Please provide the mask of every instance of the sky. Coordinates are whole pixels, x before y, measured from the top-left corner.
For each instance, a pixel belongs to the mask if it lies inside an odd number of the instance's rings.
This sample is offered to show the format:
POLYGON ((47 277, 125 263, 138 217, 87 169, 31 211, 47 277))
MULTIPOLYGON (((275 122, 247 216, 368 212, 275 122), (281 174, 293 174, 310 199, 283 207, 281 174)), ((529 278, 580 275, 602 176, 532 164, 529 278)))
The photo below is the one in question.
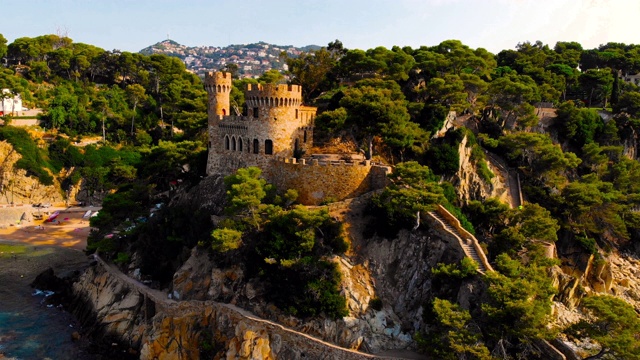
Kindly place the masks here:
POLYGON ((65 35, 78 42, 94 45, 104 49, 134 52, 168 38, 186 46, 245 44, 261 41, 278 45, 325 45, 337 39, 348 49, 367 49, 383 46, 389 48, 395 45, 416 47, 436 45, 445 40, 456 39, 473 49, 482 47, 496 54, 502 50, 515 48, 518 43, 540 41, 553 47, 557 41, 577 41, 587 50, 609 42, 640 44, 640 1, 636 0, 317 0, 40 0, 22 0, 18 2, 0 0, 7 7, 10 3, 14 10, 3 15, 0 32, 10 43, 18 37, 34 37, 47 34, 65 35))

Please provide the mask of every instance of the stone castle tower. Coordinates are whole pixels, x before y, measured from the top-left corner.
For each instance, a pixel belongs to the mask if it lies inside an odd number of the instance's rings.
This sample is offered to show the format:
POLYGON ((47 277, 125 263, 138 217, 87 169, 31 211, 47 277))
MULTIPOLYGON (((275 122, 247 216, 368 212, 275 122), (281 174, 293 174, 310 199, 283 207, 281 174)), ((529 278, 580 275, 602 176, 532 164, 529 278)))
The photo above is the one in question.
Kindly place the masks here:
POLYGON ((231 109, 230 95, 232 84, 231 74, 222 72, 211 72, 205 75, 205 87, 208 93, 208 120, 209 148, 207 167, 207 175, 229 175, 243 167, 256 166, 262 169, 263 177, 281 192, 295 188, 299 194, 298 202, 308 205, 316 205, 328 200, 339 200, 356 196, 373 189, 378 189, 386 185, 389 167, 375 165, 368 161, 326 160, 318 154, 314 157, 307 156, 313 141, 313 124, 317 108, 302 106, 301 87, 297 85, 248 85, 245 94, 245 104, 246 114, 240 115, 231 109))
POLYGON ((250 84, 245 92, 246 115, 231 115, 230 96, 232 82, 230 73, 218 72, 210 72, 205 75, 205 87, 208 93, 208 116, 209 150, 207 173, 227 175, 242 167, 257 166, 264 170, 274 158, 286 158, 297 157, 311 147, 313 134, 313 121, 317 108, 302 106, 301 89, 299 85, 260 85, 250 84))

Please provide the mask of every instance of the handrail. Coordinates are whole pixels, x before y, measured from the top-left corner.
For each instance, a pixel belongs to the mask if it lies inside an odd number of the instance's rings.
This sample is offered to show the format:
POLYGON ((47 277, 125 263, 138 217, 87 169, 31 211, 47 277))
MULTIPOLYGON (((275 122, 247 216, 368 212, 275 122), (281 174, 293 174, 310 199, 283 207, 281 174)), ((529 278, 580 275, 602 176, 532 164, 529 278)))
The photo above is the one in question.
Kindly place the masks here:
MULTIPOLYGON (((437 213, 441 216, 459 233, 467 238, 467 240, 471 242, 471 244, 476 252, 480 261, 487 271, 494 271, 489 262, 484 251, 477 240, 474 235, 473 235, 461 226, 460 221, 445 208, 439 204, 436 209, 437 213)), ((462 239, 456 234, 449 231, 444 226, 444 230, 454 235, 459 242, 461 247, 464 243, 463 239, 462 239)), ((435 218, 439 223, 440 219, 435 218)), ((464 246, 463 249, 464 252, 464 246)))

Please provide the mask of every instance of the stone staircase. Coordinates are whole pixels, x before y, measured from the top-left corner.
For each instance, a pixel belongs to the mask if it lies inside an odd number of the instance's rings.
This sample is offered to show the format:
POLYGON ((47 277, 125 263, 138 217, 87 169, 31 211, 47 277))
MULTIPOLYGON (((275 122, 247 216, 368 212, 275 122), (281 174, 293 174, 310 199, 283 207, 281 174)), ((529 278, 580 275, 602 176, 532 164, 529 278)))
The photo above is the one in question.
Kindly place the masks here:
POLYGON ((445 232, 449 233, 455 237, 466 256, 474 260, 478 266, 477 271, 482 274, 493 270, 489 263, 476 238, 461 227, 458 221, 447 210, 440 206, 437 211, 428 212, 428 214, 442 226, 445 232), (457 223, 453 223, 454 218, 457 223))

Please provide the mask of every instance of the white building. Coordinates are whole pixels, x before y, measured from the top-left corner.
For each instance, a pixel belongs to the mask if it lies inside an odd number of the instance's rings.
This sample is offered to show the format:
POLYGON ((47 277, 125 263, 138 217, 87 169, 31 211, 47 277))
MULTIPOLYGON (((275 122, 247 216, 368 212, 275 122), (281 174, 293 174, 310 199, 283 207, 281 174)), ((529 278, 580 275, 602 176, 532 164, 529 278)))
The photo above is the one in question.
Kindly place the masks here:
POLYGON ((624 76, 622 75, 622 71, 621 71, 617 73, 619 77, 626 82, 632 83, 632 84, 636 85, 640 85, 640 73, 634 74, 636 75, 630 74, 624 74, 624 76))
POLYGON ((0 109, 1 115, 10 115, 19 116, 23 110, 22 105, 22 100, 20 94, 13 95, 9 89, 2 89, 0 109))

